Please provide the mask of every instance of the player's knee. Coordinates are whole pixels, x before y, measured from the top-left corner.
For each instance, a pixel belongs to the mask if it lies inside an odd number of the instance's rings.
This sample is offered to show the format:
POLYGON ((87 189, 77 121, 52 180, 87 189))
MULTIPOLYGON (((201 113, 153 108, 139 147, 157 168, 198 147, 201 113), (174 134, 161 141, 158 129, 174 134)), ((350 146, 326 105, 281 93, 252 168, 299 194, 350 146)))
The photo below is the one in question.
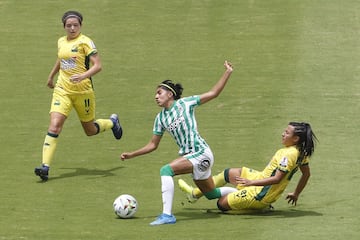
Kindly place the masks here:
POLYGON ((169 176, 173 177, 175 175, 173 170, 172 169, 169 164, 165 165, 160 169, 160 176, 169 176))
POLYGON ((229 176, 229 174, 230 168, 228 168, 224 170, 224 178, 227 183, 230 183, 229 176))
POLYGON ((227 207, 223 206, 223 202, 220 198, 217 202, 217 205, 218 209, 224 212, 229 210, 227 207))
POLYGON ((221 193, 219 188, 216 188, 208 192, 204 193, 204 195, 207 199, 211 200, 214 199, 219 198, 221 197, 221 193))
POLYGON ((48 129, 48 132, 55 135, 59 135, 60 134, 62 130, 62 126, 58 125, 50 125, 48 129))

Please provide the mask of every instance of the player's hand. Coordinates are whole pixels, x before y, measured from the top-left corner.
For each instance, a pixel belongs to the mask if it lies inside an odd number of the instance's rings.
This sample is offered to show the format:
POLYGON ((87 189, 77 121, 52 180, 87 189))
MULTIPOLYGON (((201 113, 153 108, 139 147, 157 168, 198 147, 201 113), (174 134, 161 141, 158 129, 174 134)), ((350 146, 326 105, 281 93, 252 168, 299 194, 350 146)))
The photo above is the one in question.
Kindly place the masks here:
POLYGON ((235 182, 240 185, 243 186, 251 186, 251 180, 244 178, 242 178, 238 176, 235 177, 235 182))
POLYGON ((288 193, 286 197, 287 201, 288 199, 288 204, 290 204, 296 206, 298 198, 298 195, 297 195, 293 193, 288 193))
POLYGON ((81 74, 75 74, 70 77, 70 81, 74 83, 78 83, 82 81, 82 80, 86 78, 81 74))
POLYGON ((224 65, 225 69, 228 71, 232 72, 233 70, 232 64, 230 62, 226 61, 225 60, 224 65))
POLYGON ((127 159, 130 159, 132 157, 130 153, 126 152, 125 152, 120 155, 120 159, 123 161, 127 159))
POLYGON ((47 86, 52 89, 56 86, 55 85, 53 79, 49 78, 47 82, 47 86))

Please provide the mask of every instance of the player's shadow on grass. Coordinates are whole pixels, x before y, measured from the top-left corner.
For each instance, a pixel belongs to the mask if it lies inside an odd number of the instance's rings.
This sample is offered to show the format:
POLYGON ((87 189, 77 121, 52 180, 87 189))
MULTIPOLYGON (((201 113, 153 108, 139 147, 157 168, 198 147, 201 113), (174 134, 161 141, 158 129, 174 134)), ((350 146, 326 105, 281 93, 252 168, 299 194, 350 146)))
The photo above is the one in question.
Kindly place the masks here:
MULTIPOLYGON (((244 217, 245 218, 266 217, 287 218, 292 218, 308 216, 322 216, 323 214, 315 211, 309 210, 298 209, 290 208, 292 209, 284 210, 278 210, 274 209, 270 210, 246 210, 238 212, 232 213, 223 213, 219 211, 218 210, 218 214, 233 215, 239 215, 244 217)), ((212 212, 211 210, 208 212, 212 212)))
POLYGON ((113 172, 124 167, 120 166, 118 167, 117 167, 109 169, 97 169, 77 168, 61 168, 59 169, 73 170, 70 172, 63 173, 57 176, 50 176, 48 181, 58 180, 61 179, 74 177, 83 176, 102 177, 110 177, 115 176, 117 175, 113 172))
POLYGON ((286 210, 265 210, 261 211, 251 210, 246 210, 239 212, 228 213, 224 213, 217 209, 212 209, 184 208, 187 210, 191 210, 193 211, 180 212, 175 215, 187 217, 181 220, 194 220, 204 218, 216 218, 222 215, 226 215, 232 217, 240 217, 244 219, 250 219, 262 217, 263 218, 273 217, 274 218, 292 218, 308 216, 323 216, 323 214, 315 211, 309 210, 292 209, 286 210))
MULTIPOLYGON (((200 212, 199 209, 193 210, 195 211, 179 211, 175 213, 175 216, 178 217, 179 221, 187 221, 203 219, 210 219, 219 218, 220 216, 219 211, 218 213, 212 212, 211 214, 207 214, 210 213, 206 210, 208 209, 200 209, 200 212)), ((189 208, 186 209, 190 210, 189 208)))
POLYGON ((292 218, 308 216, 323 216, 323 214, 315 211, 309 210, 299 209, 295 209, 291 208, 293 209, 283 210, 272 210, 267 212, 261 213, 257 213, 256 217, 257 216, 263 216, 267 217, 267 216, 271 217, 286 218, 292 218))

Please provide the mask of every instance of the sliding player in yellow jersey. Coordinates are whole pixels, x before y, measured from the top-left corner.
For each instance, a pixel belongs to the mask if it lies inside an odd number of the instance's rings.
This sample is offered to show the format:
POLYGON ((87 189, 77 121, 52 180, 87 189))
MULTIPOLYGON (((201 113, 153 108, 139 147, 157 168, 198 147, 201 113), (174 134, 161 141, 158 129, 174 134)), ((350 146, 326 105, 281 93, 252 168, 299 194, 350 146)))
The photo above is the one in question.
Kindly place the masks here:
POLYGON ((122 129, 117 114, 112 114, 109 119, 99 119, 95 120, 95 95, 93 87, 92 77, 101 70, 102 66, 98 52, 92 40, 81 33, 83 17, 78 11, 68 11, 63 15, 62 20, 66 35, 58 40, 58 56, 54 66, 49 75, 47 85, 49 88, 54 89, 53 94, 50 112, 50 123, 43 147, 42 162, 42 166, 35 168, 35 174, 44 181, 48 180, 49 169, 57 146, 58 137, 62 130, 64 124, 73 107, 76 111, 82 126, 87 136, 92 136, 107 130, 112 129, 115 138, 119 140, 122 136, 122 129), (58 78, 54 84, 54 78, 58 73, 58 78))
MULTIPOLYGON (((317 139, 311 128, 310 124, 306 123, 290 122, 282 135, 282 143, 284 147, 278 150, 263 171, 257 171, 246 167, 225 169, 223 172, 213 177, 215 183, 217 187, 223 186, 228 183, 235 185, 237 190, 224 196, 220 197, 217 203, 219 209, 223 211, 233 210, 256 209, 263 209, 267 208, 279 198, 296 172, 300 169, 302 174, 294 191, 287 194, 286 198, 289 203, 296 205, 300 194, 307 184, 310 174, 309 159, 314 152, 314 144, 317 139)), ((193 188, 180 178, 179 185, 180 189, 187 193, 189 202, 194 202, 203 195, 198 188, 193 188)))

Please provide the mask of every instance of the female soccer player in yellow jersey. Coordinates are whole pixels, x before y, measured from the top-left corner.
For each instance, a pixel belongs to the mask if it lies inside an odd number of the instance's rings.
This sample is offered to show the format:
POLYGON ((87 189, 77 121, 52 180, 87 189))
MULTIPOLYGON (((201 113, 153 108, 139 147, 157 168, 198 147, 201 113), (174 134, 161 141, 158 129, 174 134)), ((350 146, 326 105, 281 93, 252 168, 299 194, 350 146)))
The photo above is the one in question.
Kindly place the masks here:
POLYGON ((107 130, 112 129, 115 138, 119 140, 122 136, 122 129, 117 114, 112 114, 109 119, 99 119, 95 120, 95 94, 93 88, 92 77, 101 70, 102 66, 98 52, 92 40, 81 33, 83 17, 78 11, 66 11, 62 17, 62 21, 66 35, 58 39, 58 55, 55 64, 48 77, 47 86, 54 90, 51 104, 50 115, 50 123, 43 147, 42 162, 42 166, 35 168, 35 174, 44 181, 48 180, 49 168, 55 152, 59 134, 61 133, 64 124, 73 107, 76 111, 82 126, 87 136, 92 136, 107 130), (54 78, 57 73, 59 75, 55 84, 54 78))
MULTIPOLYGON (((294 191, 287 194, 286 198, 289 203, 296 205, 300 194, 305 187, 310 176, 309 159, 314 152, 314 143, 317 139, 311 128, 309 123, 290 122, 282 134, 282 144, 285 146, 277 151, 263 171, 257 171, 246 167, 225 169, 223 172, 213 177, 216 187, 223 186, 228 183, 234 184, 238 190, 225 196, 220 197, 217 203, 219 209, 223 211, 232 210, 255 209, 263 209, 267 208, 279 198, 296 172, 300 169, 302 174, 294 191)), ((194 202, 203 195, 198 188, 193 188, 180 178, 179 181, 179 188, 187 194, 189 202, 194 202)))

